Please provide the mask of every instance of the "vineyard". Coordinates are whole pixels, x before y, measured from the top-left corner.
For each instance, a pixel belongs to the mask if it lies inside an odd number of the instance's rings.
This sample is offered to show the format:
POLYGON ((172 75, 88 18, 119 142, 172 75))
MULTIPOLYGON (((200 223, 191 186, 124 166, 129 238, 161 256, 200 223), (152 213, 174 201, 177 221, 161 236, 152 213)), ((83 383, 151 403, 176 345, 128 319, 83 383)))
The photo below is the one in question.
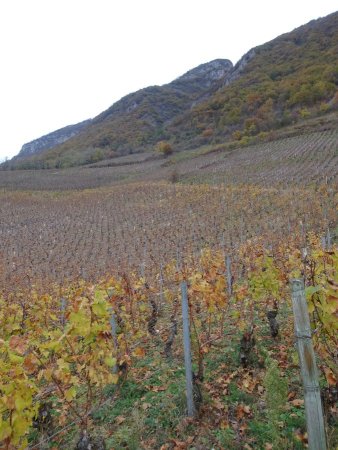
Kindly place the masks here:
POLYGON ((293 320, 291 279, 300 279, 304 285, 323 407, 328 449, 338 446, 337 421, 337 323, 338 256, 336 243, 337 227, 337 131, 330 130, 229 151, 220 147, 162 158, 131 155, 114 166, 71 169, 57 172, 0 172, 0 319, 0 448, 7 449, 228 449, 304 449, 307 445, 304 399, 307 393, 302 386, 293 320), (193 407, 192 415, 186 400, 186 323, 191 347, 193 407), (188 320, 182 310, 185 286, 188 305, 188 320))
POLYGON ((15 171, 0 171, 0 190, 47 190, 56 191, 89 189, 142 181, 173 181, 173 173, 178 181, 185 183, 223 183, 229 185, 253 184, 262 186, 286 188, 292 186, 313 186, 328 181, 332 184, 337 183, 337 149, 338 131, 335 124, 323 124, 323 130, 310 133, 296 129, 297 136, 273 140, 241 148, 228 147, 224 144, 213 144, 183 152, 178 152, 166 159, 153 152, 124 156, 96 164, 91 167, 73 168, 65 170, 15 171))
MULTIPOLYGON (((335 364, 337 360, 336 283, 337 252, 333 249, 323 250, 317 238, 310 234, 307 240, 308 255, 304 256, 297 250, 297 241, 266 249, 259 239, 241 245, 233 259, 230 278, 226 276, 224 253, 205 249, 199 258, 180 260, 165 266, 154 284, 133 274, 107 279, 95 286, 81 282, 68 287, 54 287, 54 292, 43 295, 33 291, 29 297, 17 295, 3 298, 1 308, 2 349, 1 353, 2 389, 1 406, 3 416, 0 431, 6 448, 26 448, 29 434, 29 448, 43 448, 46 443, 55 448, 69 448, 74 430, 82 430, 81 439, 89 439, 96 448, 104 448, 101 441, 104 436, 109 448, 193 448, 202 448, 207 441, 223 448, 241 448, 246 441, 248 448, 257 448, 277 439, 281 448, 301 448, 306 439, 303 431, 301 390, 297 373, 297 360, 293 340, 288 280, 305 274, 309 307, 315 332, 314 339, 323 377, 328 426, 331 434, 335 411, 335 364), (192 421, 184 422, 184 399, 182 341, 179 286, 182 279, 188 282, 196 407, 201 417, 202 432, 192 421), (154 423, 133 430, 141 441, 135 443, 136 436, 129 434, 128 427, 133 427, 139 413, 155 414, 154 423), (264 418, 266 441, 258 441, 252 430, 252 424, 264 418), (136 398, 130 405, 123 405, 123 397, 132 386, 136 398), (157 410, 158 393, 164 409, 162 413, 157 410), (167 418, 169 431, 161 428, 167 418), (296 434, 291 432, 292 426, 296 426, 296 434)), ((330 434, 331 443, 337 438, 330 434)))
POLYGON ((31 284, 31 280, 60 281, 82 278, 96 280, 105 272, 130 268, 148 276, 159 271, 160 265, 177 256, 177 252, 184 254, 197 253, 207 245, 214 248, 224 245, 233 247, 251 238, 264 235, 268 246, 288 235, 293 230, 325 232, 327 228, 334 229, 336 199, 328 186, 318 190, 262 188, 248 185, 239 187, 200 185, 183 185, 150 183, 118 185, 101 191, 77 192, 58 195, 49 193, 6 193, 1 195, 0 213, 2 218, 0 229, 0 252, 3 264, 0 268, 0 278, 4 286, 31 284))

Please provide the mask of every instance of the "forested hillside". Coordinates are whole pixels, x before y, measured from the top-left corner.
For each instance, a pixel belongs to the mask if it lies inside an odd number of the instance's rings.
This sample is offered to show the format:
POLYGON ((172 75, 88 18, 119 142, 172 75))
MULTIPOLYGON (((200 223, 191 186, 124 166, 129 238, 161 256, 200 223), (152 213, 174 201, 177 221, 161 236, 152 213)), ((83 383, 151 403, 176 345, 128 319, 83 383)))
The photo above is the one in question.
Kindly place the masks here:
POLYGON ((91 163, 127 154, 154 150, 159 141, 168 141, 175 152, 207 144, 232 143, 239 146, 272 138, 278 130, 315 118, 338 113, 338 12, 325 17, 311 22, 258 47, 252 49, 233 67, 229 60, 216 60, 197 67, 168 85, 148 87, 125 97, 97 117, 76 136, 59 145, 40 154, 7 163, 2 168, 42 168, 67 167, 91 163))

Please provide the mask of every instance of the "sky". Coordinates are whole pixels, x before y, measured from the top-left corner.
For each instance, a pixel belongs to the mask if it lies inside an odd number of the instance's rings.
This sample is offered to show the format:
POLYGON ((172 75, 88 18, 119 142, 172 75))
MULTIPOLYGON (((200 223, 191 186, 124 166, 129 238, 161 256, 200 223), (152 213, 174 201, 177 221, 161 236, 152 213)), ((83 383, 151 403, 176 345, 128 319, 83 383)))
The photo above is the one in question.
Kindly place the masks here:
POLYGON ((13 156, 19 152, 23 144, 62 127, 94 117, 125 95, 151 85, 161 85, 167 83, 200 64, 219 58, 230 59, 234 64, 251 48, 264 43, 309 21, 337 11, 337 0, 277 1, 269 0, 169 0, 0 0, 0 160, 13 156))

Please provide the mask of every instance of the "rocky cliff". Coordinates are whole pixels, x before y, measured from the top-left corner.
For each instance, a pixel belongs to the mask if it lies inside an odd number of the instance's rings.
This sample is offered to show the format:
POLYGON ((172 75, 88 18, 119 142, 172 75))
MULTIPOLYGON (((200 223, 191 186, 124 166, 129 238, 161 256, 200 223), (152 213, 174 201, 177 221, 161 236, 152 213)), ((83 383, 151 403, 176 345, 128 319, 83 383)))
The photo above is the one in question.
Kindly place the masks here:
POLYGON ((19 153, 15 158, 22 158, 27 157, 38 154, 44 151, 57 146, 63 143, 69 139, 79 134, 84 128, 90 124, 91 120, 86 120, 74 125, 70 125, 50 133, 32 141, 23 145, 19 153))
POLYGON ((125 96, 92 120, 81 124, 74 130, 70 126, 25 145, 16 160, 7 162, 6 168, 39 168, 66 167, 85 164, 122 155, 154 150, 159 141, 167 139, 176 151, 198 147, 202 145, 228 142, 237 145, 246 145, 256 140, 268 138, 270 133, 286 126, 294 126, 297 122, 322 116, 327 113, 338 111, 337 47, 338 43, 338 11, 328 16, 311 22, 248 51, 235 66, 228 59, 217 59, 190 70, 170 83, 162 86, 151 86, 125 96))
POLYGON ((235 80, 240 77, 248 63, 249 63, 251 59, 253 59, 256 54, 256 53, 255 49, 252 49, 244 55, 236 64, 228 74, 224 77, 223 86, 227 86, 228 85, 235 80))
POLYGON ((224 59, 217 59, 194 68, 170 83, 162 86, 151 86, 125 96, 96 117, 77 125, 64 128, 24 145, 18 156, 13 161, 17 167, 53 167, 64 167, 65 165, 82 164, 127 153, 142 151, 156 144, 159 140, 168 138, 163 128, 174 119, 191 109, 195 104, 213 94, 222 84, 223 79, 229 74, 233 67, 231 61, 224 59), (48 164, 44 160, 44 154, 48 155, 48 164))

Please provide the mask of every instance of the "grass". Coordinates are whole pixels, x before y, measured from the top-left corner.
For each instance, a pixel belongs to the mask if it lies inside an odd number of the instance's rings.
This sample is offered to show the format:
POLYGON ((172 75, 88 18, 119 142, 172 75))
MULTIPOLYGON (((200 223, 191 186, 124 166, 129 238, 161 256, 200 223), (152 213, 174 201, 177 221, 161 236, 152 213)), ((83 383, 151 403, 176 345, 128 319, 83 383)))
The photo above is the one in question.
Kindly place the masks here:
MULTIPOLYGON (((291 449, 300 450, 306 448, 305 420, 304 407, 301 401, 291 402, 292 398, 303 399, 298 367, 294 363, 294 347, 285 345, 291 342, 286 318, 281 317, 282 335, 280 339, 275 340, 268 336, 268 325, 263 322, 257 334, 257 344, 249 367, 244 369, 239 366, 239 346, 241 333, 238 329, 231 336, 231 340, 226 336, 218 346, 205 355, 205 377, 202 387, 203 403, 198 417, 192 420, 186 417, 185 382, 182 354, 176 353, 172 361, 160 360, 157 352, 136 364, 122 388, 119 396, 112 407, 103 407, 93 415, 93 420, 105 436, 108 449, 150 449, 161 448, 165 449, 184 448, 195 450, 211 448, 220 449, 291 449), (280 360, 280 351, 285 352, 285 361, 280 360)), ((335 431, 330 427, 330 442, 334 444, 336 440, 335 431)), ((107 395, 111 394, 108 388, 107 395)))
POLYGON ((240 335, 233 335, 231 344, 220 351, 213 351, 208 354, 205 361, 205 380, 203 384, 203 405, 199 418, 193 421, 186 420, 184 369, 176 366, 175 361, 162 363, 159 370, 142 382, 141 377, 151 360, 145 361, 134 369, 129 380, 125 383, 117 400, 112 408, 104 408, 93 416, 96 422, 101 424, 108 434, 107 447, 117 449, 160 448, 165 445, 170 445, 163 448, 172 448, 173 442, 186 442, 194 436, 194 441, 188 448, 228 448, 243 448, 244 443, 259 449, 264 449, 267 443, 278 441, 281 446, 276 448, 294 448, 303 448, 293 435, 294 430, 300 429, 304 433, 304 410, 297 408, 285 409, 287 405, 287 381, 280 374, 276 363, 271 361, 271 367, 266 370, 256 367, 260 357, 253 358, 253 367, 246 369, 239 368, 238 360, 240 335), (246 376, 255 383, 255 377, 260 377, 259 383, 265 384, 265 390, 258 393, 256 388, 245 387, 246 376), (229 383, 224 380, 233 377, 229 383))
MULTIPOLYGON (((305 421, 299 370, 294 360, 290 323, 286 308, 280 312, 281 336, 276 339, 270 338, 268 325, 264 317, 257 318, 256 342, 248 368, 242 368, 239 363, 240 343, 242 332, 229 322, 225 323, 225 335, 212 346, 204 356, 204 380, 201 386, 203 402, 197 417, 193 419, 187 418, 185 391, 185 376, 180 336, 175 341, 172 360, 164 358, 161 340, 157 340, 145 357, 135 360, 126 379, 119 385, 107 386, 104 394, 107 402, 91 415, 90 436, 98 441, 103 437, 107 449, 151 450, 156 449, 170 450, 179 449, 201 450, 208 449, 255 449, 259 450, 276 449, 291 449, 300 450, 306 448, 305 421), (109 401, 118 390, 115 400, 109 401)), ((59 449, 74 448, 78 439, 78 430, 75 425, 51 445, 59 449)), ((337 442, 335 427, 329 427, 331 449, 337 442)), ((39 437, 36 432, 31 435, 31 442, 38 442, 39 437)), ((192 349, 196 347, 192 333, 192 349)), ((193 364, 196 373, 197 367, 195 358, 193 364)))

